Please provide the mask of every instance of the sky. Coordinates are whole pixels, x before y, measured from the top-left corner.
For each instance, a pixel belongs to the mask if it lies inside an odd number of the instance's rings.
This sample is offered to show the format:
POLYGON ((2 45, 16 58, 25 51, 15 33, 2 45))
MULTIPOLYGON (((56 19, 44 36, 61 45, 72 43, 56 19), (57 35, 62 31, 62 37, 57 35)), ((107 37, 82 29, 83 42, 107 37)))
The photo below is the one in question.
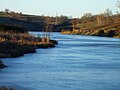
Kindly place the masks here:
POLYGON ((116 5, 117 1, 118 0, 0 0, 0 11, 5 10, 7 8, 11 10, 11 11, 20 12, 27 14, 36 15, 43 15, 56 16, 56 14, 59 15, 63 15, 75 17, 81 17, 83 14, 88 13, 98 14, 103 12, 108 8, 113 11, 113 13, 117 11, 116 5))

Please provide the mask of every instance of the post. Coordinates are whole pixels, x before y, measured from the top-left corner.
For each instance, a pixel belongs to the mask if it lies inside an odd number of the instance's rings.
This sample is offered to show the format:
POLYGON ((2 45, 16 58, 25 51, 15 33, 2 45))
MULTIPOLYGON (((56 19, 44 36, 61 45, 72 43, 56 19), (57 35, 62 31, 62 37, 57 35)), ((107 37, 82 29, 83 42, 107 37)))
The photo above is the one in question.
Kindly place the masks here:
POLYGON ((48 35, 46 38, 47 40, 47 44, 49 44, 50 40, 48 35))
POLYGON ((45 38, 43 36, 42 38, 42 44, 46 43, 45 42, 45 38))

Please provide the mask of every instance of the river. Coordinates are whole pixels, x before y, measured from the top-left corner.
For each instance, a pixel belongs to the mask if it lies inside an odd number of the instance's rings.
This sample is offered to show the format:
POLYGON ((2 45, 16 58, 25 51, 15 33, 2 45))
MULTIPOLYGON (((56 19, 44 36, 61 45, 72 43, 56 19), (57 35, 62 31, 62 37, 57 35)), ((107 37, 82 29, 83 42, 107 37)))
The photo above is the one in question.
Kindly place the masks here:
POLYGON ((54 48, 44 49, 37 49, 37 53, 31 54, 26 54, 25 56, 17 58, 9 58, 3 59, 4 61, 8 66, 9 67, 1 70, 0 71, 0 86, 4 85, 5 86, 10 86, 15 88, 18 90, 120 90, 120 39, 111 38, 103 37, 90 36, 70 35, 62 35, 58 33, 53 33, 52 38, 58 40, 59 44, 54 48))

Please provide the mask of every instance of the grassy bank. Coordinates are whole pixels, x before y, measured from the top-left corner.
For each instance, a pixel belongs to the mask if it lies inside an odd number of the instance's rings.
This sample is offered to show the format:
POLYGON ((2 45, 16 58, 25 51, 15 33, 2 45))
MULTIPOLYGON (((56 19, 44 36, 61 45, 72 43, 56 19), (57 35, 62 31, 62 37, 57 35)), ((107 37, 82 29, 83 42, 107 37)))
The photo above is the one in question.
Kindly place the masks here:
POLYGON ((39 48, 44 48, 55 47, 55 44, 57 44, 57 41, 53 40, 47 39, 47 37, 42 38, 33 36, 34 35, 31 35, 21 27, 19 26, 2 25, 1 25, 0 26, 0 58, 10 58, 22 56, 25 54, 30 53, 34 53, 37 51, 34 49, 39 48))
POLYGON ((55 44, 57 44, 57 41, 53 40, 49 40, 49 43, 46 42, 47 40, 47 38, 43 38, 45 42, 43 42, 42 43, 42 39, 39 37, 35 37, 27 33, 14 33, 4 32, 0 32, 0 58, 7 58, 16 57, 23 56, 25 54, 30 53, 34 53, 37 51, 34 49, 39 48, 46 48, 55 47, 55 44))
MULTIPOLYGON (((37 48, 48 48, 55 47, 55 46, 57 43, 58 42, 54 40, 50 40, 50 39, 46 37, 42 38, 40 37, 36 37, 30 34, 21 27, 17 26, 4 25, 0 25, 0 58, 14 58, 22 56, 24 56, 24 54, 31 53, 35 53, 37 48)), ((0 59, 0 69, 3 68, 7 67, 0 59)), ((0 89, 1 90, 10 90, 8 89, 0 89)))
POLYGON ((97 36, 109 37, 120 38, 120 23, 118 23, 114 24, 106 25, 96 26, 92 24, 88 27, 79 29, 71 30, 73 31, 67 30, 61 30, 63 31, 60 33, 65 34, 82 35, 86 35, 97 36))

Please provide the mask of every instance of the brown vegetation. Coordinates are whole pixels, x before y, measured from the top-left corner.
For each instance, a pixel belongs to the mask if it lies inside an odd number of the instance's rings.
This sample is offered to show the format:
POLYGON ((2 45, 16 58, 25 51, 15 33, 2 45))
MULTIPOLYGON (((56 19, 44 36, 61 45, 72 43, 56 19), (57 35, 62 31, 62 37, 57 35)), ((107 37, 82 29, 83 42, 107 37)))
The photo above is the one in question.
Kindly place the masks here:
POLYGON ((44 48, 55 47, 55 45, 57 41, 51 40, 49 38, 45 37, 36 37, 32 35, 31 35, 25 31, 23 31, 25 30, 19 27, 15 26, 2 25, 0 28, 3 28, 1 29, 0 30, 0 58, 7 58, 16 57, 23 56, 25 54, 30 53, 34 53, 37 51, 34 49, 39 48, 44 48))
POLYGON ((43 38, 44 40, 44 42, 42 42, 42 38, 38 37, 35 37, 27 33, 13 33, 5 32, 7 33, 1 32, 0 33, 0 58, 7 57, 15 57, 22 56, 27 53, 35 53, 35 48, 42 48, 55 47, 55 42, 57 42, 53 40, 52 42, 51 39, 49 43, 47 43, 47 38, 43 38))
MULTIPOLYGON (((85 35, 89 35, 100 36, 113 37, 120 38, 120 14, 118 10, 116 14, 113 14, 111 10, 110 9, 106 9, 106 11, 104 13, 96 15, 92 15, 91 13, 87 13, 82 16, 81 18, 77 18, 73 20, 72 21, 72 25, 68 27, 70 27, 74 28, 72 30, 68 28, 69 29, 63 28, 62 27, 62 32, 60 33, 65 34, 70 34, 85 35)), ((119 8, 120 11, 120 1, 118 1, 117 3, 117 7, 119 8)), ((69 26, 65 26, 67 27, 69 26)))
POLYGON ((120 23, 116 23, 116 24, 105 25, 101 26, 96 26, 88 28, 75 30, 71 31, 67 30, 64 30, 60 33, 65 34, 71 34, 84 35, 100 36, 111 37, 120 38, 120 23))
POLYGON ((72 27, 73 29, 72 31, 69 29, 66 30, 64 28, 61 33, 64 34, 70 34, 85 35, 89 35, 98 36, 113 37, 120 38, 120 15, 119 13, 115 14, 112 14, 112 10, 111 12, 108 8, 104 13, 97 15, 92 15, 91 13, 87 13, 79 19, 74 19, 76 23, 72 23, 72 27))

